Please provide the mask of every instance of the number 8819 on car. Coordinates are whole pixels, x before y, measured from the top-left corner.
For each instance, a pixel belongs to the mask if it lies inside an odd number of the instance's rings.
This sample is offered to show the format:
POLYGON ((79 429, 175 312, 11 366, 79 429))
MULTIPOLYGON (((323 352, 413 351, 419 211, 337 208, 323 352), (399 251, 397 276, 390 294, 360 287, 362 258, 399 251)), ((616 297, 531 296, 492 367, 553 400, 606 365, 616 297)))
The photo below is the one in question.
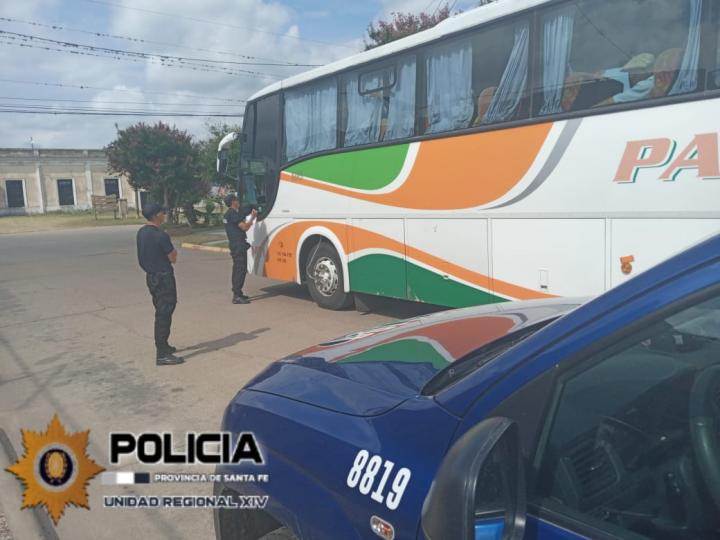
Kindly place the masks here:
POLYGON ((394 475, 395 463, 378 455, 371 455, 368 451, 363 449, 358 452, 348 474, 346 481, 347 486, 353 489, 357 488, 362 495, 370 495, 371 499, 380 504, 385 504, 388 509, 397 510, 411 477, 411 471, 404 467, 397 470, 394 475), (391 476, 392 480, 388 486, 391 476))

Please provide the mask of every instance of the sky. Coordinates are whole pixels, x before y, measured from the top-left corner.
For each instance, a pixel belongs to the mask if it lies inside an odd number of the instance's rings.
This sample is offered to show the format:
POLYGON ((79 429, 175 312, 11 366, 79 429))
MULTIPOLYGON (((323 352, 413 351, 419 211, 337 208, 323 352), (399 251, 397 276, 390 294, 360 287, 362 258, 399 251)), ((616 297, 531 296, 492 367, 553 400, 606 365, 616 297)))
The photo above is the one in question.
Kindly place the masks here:
MULTIPOLYGON (((229 64, 218 64, 218 60, 262 64, 302 64, 321 65, 361 51, 368 24, 395 11, 409 12, 434 11, 444 0, 152 0, 1 0, 0 11, 0 111, 10 107, 38 111, 43 107, 75 108, 99 112, 111 109, 178 112, 197 114, 242 114, 243 100, 270 83, 311 68, 302 66, 229 64), (181 67, 164 65, 158 57, 151 59, 73 54, 68 48, 36 38, 115 49, 195 59, 196 69, 189 69, 187 60, 181 67), (217 72, 218 66, 227 66, 233 73, 217 72)), ((238 123, 240 118, 200 117, 178 117, 89 116, 0 112, 5 130, 0 130, 0 148, 101 148, 113 140, 118 130, 140 121, 152 123, 162 120, 203 139, 210 123, 238 123)), ((473 0, 457 0, 456 9, 472 8, 473 0)))

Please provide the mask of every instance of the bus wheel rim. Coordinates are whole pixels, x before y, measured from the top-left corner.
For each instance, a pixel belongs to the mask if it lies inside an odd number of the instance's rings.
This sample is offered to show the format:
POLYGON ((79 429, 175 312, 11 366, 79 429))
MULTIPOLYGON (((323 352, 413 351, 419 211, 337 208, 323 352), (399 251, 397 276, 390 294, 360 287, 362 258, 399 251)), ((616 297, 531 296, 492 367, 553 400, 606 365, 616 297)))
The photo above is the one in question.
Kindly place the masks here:
POLYGON ((339 280, 339 273, 335 261, 328 257, 322 257, 316 261, 313 274, 316 288, 321 295, 328 297, 332 296, 338 288, 339 280))

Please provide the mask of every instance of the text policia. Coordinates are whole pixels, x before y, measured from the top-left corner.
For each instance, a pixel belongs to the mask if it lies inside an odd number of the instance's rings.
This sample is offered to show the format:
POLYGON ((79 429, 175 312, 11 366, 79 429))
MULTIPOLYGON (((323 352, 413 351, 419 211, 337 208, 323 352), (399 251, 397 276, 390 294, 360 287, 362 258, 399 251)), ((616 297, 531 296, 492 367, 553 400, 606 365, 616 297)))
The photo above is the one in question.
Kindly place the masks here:
POLYGON ((139 463, 148 464, 235 464, 249 461, 260 466, 265 462, 253 433, 240 432, 233 446, 232 441, 232 434, 228 432, 190 432, 186 434, 185 451, 176 450, 173 434, 152 432, 136 434, 128 432, 111 432, 109 450, 110 464, 119 464, 121 456, 135 456, 139 463))

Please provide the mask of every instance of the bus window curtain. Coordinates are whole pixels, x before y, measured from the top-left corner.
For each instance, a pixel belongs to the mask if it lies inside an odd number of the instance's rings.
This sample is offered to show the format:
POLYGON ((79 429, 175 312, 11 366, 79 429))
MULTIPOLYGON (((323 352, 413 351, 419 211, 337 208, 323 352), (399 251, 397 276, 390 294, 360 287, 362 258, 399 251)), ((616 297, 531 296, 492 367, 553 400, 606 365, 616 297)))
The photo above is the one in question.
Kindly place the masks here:
POLYGON ((390 140, 408 137, 414 135, 415 117, 416 66, 414 57, 399 61, 396 69, 396 84, 390 88, 387 121, 387 127, 384 140, 390 140))
POLYGON ((688 38, 678 77, 669 94, 674 95, 691 92, 697 89, 700 46, 702 0, 691 0, 688 38))
MULTIPOLYGON (((359 93, 358 81, 359 75, 355 74, 347 80, 345 89, 346 93, 347 121, 344 144, 346 147, 370 143, 378 141, 382 110, 382 91, 363 95, 359 93)), ((377 86, 381 86, 380 81, 377 86)))
POLYGON ((543 75, 544 103, 540 110, 540 115, 552 114, 562 112, 561 104, 571 49, 574 23, 573 7, 562 7, 555 14, 546 18, 544 25, 543 55, 544 60, 543 75))
POLYGON ((427 93, 428 125, 425 133, 435 133, 460 129, 468 127, 474 112, 474 107, 472 93, 472 49, 469 39, 438 47, 436 51, 431 52, 426 60, 427 72, 427 93))
POLYGON ((336 147, 337 109, 337 88, 335 78, 304 88, 287 91, 285 97, 285 117, 286 159, 290 161, 304 155, 336 147))
POLYGON ((494 94, 489 108, 483 119, 483 123, 492 123, 507 120, 515 112, 524 93, 527 82, 529 45, 529 22, 525 21, 515 26, 514 37, 514 44, 504 71, 497 89, 494 94))

